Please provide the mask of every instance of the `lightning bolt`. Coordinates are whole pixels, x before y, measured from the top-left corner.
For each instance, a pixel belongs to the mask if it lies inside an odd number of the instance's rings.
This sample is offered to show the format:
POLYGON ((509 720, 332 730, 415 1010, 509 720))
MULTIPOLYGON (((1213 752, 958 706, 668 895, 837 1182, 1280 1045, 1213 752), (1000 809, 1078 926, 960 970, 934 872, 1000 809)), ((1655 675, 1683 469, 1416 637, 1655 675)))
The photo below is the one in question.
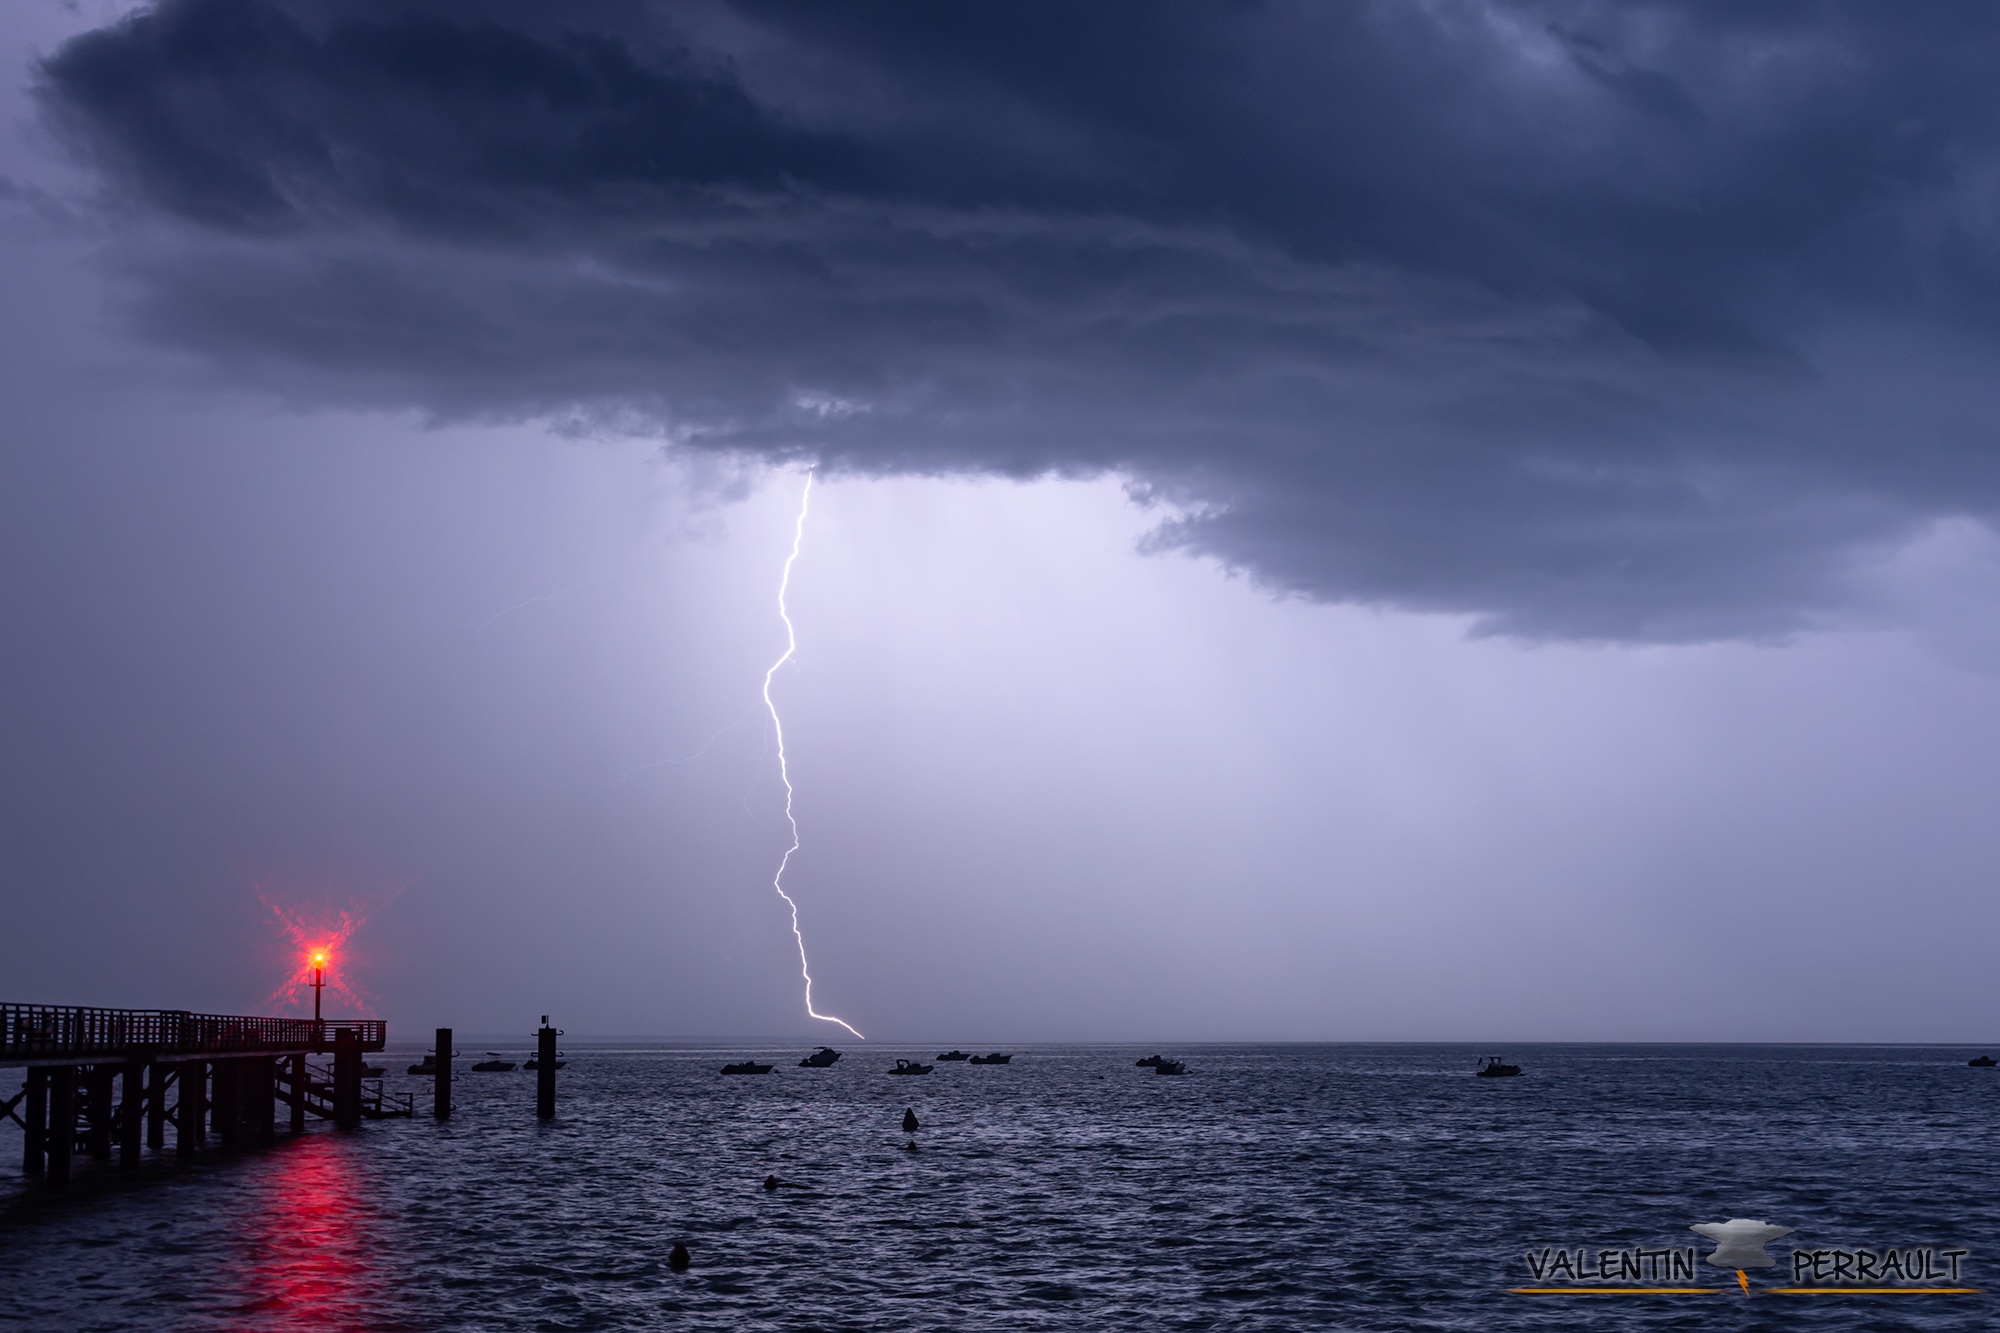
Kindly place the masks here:
POLYGON ((1747 1298, 1751 1293, 1750 1285, 1747 1277, 1747 1273, 1741 1269, 1736 1270, 1737 1280, 1747 1298))
POLYGON ((762 697, 771 719, 775 735, 779 775, 785 791, 785 813, 791 832, 791 843, 784 853, 773 879, 773 887, 790 909, 792 929, 798 948, 805 991, 805 1005, 810 1018, 840 1025, 860 1040, 866 1040, 858 1030, 838 1017, 817 1012, 812 1005, 812 982, 796 901, 782 888, 782 878, 791 857, 800 847, 798 827, 794 813, 794 792, 788 773, 781 718, 771 695, 771 685, 776 674, 796 653, 796 633, 787 608, 786 597, 793 568, 800 553, 814 473, 807 471, 791 552, 784 565, 777 599, 779 615, 787 631, 787 646, 784 652, 769 668, 764 679, 762 697))

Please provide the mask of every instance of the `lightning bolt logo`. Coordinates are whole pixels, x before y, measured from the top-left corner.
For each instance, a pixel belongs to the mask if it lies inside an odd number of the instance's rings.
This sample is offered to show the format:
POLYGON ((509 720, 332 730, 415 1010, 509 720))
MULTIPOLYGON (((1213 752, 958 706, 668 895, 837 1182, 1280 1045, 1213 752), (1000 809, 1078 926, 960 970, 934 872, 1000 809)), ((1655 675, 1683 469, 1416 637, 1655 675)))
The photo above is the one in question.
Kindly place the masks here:
POLYGON ((782 879, 792 855, 800 849, 799 831, 794 812, 794 790, 789 778, 781 717, 771 695, 772 682, 779 670, 793 658, 796 648, 796 631, 788 613, 786 598, 792 570, 800 554, 814 474, 807 472, 791 550, 783 568, 777 599, 779 617, 786 628, 787 644, 784 653, 770 666, 764 679, 762 696, 774 729, 779 775, 785 791, 785 814, 791 833, 791 843, 782 856, 772 882, 775 890, 790 909, 791 927, 798 949, 804 986, 806 1010, 810 1018, 839 1025, 863 1041, 864 1035, 843 1019, 815 1011, 812 1002, 812 980, 796 902, 782 887, 782 879))

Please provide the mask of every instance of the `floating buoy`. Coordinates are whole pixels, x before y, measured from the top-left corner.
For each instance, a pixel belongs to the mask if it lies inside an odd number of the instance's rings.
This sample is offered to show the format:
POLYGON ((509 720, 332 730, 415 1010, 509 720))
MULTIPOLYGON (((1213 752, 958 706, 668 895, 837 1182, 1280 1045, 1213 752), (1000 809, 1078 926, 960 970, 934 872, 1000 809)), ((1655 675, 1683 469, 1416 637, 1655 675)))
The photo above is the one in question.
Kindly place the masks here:
POLYGON ((677 1242, 670 1253, 669 1262, 670 1268, 677 1272, 685 1271, 691 1264, 691 1254, 684 1243, 677 1242))
POLYGON ((906 1145, 906 1151, 910 1152, 914 1152, 918 1150, 918 1146, 913 1138, 906 1145))
POLYGON ((902 1129, 907 1134, 916 1132, 920 1127, 918 1119, 911 1108, 906 1108, 902 1123, 902 1129))
POLYGON ((779 1188, 780 1184, 779 1178, 772 1174, 764 1178, 763 1187, 767 1192, 771 1191, 775 1191, 779 1188))

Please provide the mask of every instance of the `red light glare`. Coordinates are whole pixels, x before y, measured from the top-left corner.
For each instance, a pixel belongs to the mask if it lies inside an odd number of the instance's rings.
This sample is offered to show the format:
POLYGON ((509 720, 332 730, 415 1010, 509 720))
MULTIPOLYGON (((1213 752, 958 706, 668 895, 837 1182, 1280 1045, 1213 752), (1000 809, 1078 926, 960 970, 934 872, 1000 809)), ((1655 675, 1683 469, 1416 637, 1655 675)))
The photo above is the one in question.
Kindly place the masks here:
POLYGON ((358 1011, 367 1007, 367 1001, 352 986, 344 974, 352 969, 346 965, 335 967, 335 958, 363 923, 364 915, 353 909, 310 916, 272 902, 260 885, 257 892, 272 914, 277 927, 297 951, 289 975, 267 1001, 273 1012, 313 1012, 316 982, 323 986, 326 1004, 358 1011))

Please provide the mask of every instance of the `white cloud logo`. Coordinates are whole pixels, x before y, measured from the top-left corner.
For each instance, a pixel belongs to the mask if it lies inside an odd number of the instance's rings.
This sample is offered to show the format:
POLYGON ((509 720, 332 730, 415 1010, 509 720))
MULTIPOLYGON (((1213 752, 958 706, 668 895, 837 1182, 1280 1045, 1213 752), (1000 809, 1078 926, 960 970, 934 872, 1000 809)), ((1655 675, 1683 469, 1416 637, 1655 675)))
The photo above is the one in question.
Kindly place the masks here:
POLYGON ((1763 1268, 1775 1266, 1775 1262, 1763 1248, 1769 1242, 1792 1232, 1792 1228, 1776 1226, 1762 1220, 1736 1218, 1718 1223, 1694 1224, 1690 1230, 1716 1242, 1718 1247, 1707 1259, 1708 1264, 1727 1269, 1763 1268))

